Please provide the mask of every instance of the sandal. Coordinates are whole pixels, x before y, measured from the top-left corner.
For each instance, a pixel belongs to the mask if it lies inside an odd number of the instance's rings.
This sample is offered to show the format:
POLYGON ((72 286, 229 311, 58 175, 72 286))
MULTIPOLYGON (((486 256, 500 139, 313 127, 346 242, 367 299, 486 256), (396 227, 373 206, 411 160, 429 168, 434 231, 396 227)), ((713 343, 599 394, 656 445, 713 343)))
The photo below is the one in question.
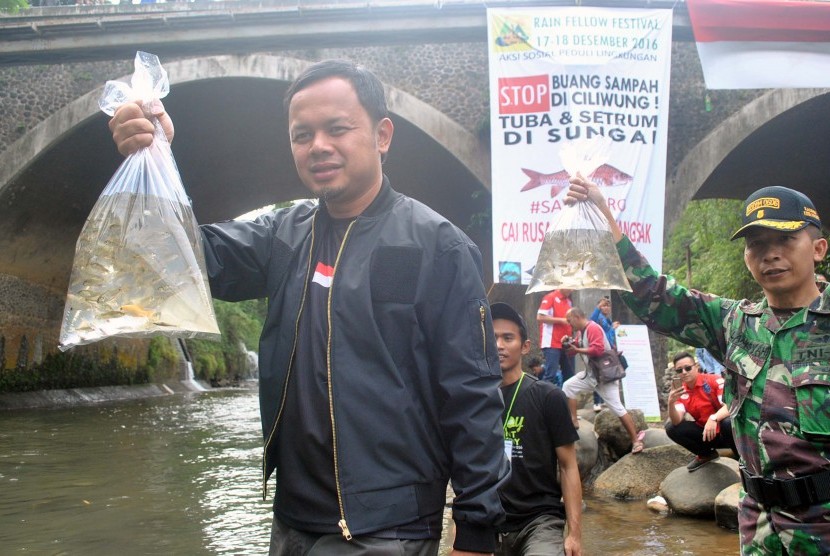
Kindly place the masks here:
POLYGON ((634 442, 633 443, 631 453, 633 454, 637 454, 641 453, 644 449, 644 442, 643 442, 645 435, 645 431, 641 429, 638 433, 634 442))

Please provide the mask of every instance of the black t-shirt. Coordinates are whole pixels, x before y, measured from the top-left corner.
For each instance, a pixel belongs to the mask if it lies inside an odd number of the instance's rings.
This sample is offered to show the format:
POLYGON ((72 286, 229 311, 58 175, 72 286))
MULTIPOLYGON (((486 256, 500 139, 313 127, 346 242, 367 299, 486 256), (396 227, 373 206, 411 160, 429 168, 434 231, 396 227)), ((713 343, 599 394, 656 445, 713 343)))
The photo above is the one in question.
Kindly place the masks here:
MULTIPOLYGON (((277 477, 274 510, 277 518, 292 528, 313 533, 339 533, 340 510, 337 497, 334 464, 331 413, 329 401, 327 349, 328 341, 328 298, 337 256, 351 220, 327 219, 321 227, 320 243, 314 254, 314 270, 310 279, 298 330, 297 345, 282 416, 276 434, 276 453, 277 477)), ((416 539, 438 538, 441 530, 442 511, 425 516, 410 523, 369 533, 373 536, 385 538, 416 539)), ((349 369, 337 369, 341 374, 349 369)))
POLYGON ((513 440, 511 464, 512 468, 509 482, 500 489, 500 496, 507 518, 499 529, 504 532, 520 530, 539 515, 551 515, 561 518, 565 517, 564 506, 561 501, 561 489, 557 479, 557 458, 554 448, 576 442, 579 437, 572 423, 564 392, 550 383, 525 374, 519 392, 510 408, 519 381, 501 388, 505 403, 504 420, 506 424, 505 437, 513 440))
POLYGON ((328 326, 327 309, 329 292, 338 251, 351 220, 327 219, 322 228, 298 330, 297 345, 290 376, 284 409, 276 435, 277 482, 274 509, 278 518, 291 527, 309 532, 328 533, 340 532, 338 525, 340 516, 335 484, 332 431, 328 390, 327 356, 328 326))

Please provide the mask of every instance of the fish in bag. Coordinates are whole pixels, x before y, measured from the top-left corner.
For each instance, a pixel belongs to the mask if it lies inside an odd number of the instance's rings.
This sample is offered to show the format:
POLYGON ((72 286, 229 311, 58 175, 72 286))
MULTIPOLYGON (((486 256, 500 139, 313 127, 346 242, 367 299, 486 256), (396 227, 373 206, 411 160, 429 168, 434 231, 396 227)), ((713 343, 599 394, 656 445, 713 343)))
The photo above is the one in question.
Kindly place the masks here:
MULTIPOLYGON (((631 291, 615 246, 614 240, 604 216, 591 201, 583 201, 564 207, 557 216, 545 236, 526 294, 563 288, 568 289, 613 289, 631 291)), ((610 148, 606 138, 593 140, 574 141, 560 149, 559 155, 568 176, 590 176, 600 168, 607 167, 607 154, 610 148)))
MULTIPOLYGON (((219 331, 208 286, 201 236, 166 137, 157 121, 153 143, 126 158, 108 183, 88 216, 77 242, 58 346, 62 351, 110 337, 145 337, 160 334, 172 337, 218 339, 219 331)), ((168 76, 155 55, 138 51, 130 85, 116 81, 108 81, 98 105, 110 116, 124 103, 141 99, 146 115, 153 102, 166 96, 169 91, 168 76)))

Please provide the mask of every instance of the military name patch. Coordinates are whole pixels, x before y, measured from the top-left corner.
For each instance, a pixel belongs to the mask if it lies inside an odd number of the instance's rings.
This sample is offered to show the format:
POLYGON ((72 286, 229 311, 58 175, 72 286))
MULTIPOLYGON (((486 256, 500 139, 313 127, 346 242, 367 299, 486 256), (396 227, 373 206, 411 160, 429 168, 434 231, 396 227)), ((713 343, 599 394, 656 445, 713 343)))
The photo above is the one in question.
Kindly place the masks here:
MULTIPOLYGON (((754 341, 737 335, 733 335, 729 338, 729 342, 732 346, 731 353, 738 349, 742 350, 747 354, 756 356, 766 361, 771 351, 771 347, 767 344, 759 341, 754 341)), ((755 328, 762 326, 760 318, 752 317, 747 319, 748 326, 755 328)), ((744 354, 740 354, 739 358, 743 357, 744 354)), ((730 359, 735 360, 735 357, 729 357, 730 359)))
POLYGON ((748 216, 753 212, 759 209, 766 208, 772 208, 776 209, 780 208, 780 200, 777 198, 767 197, 763 197, 754 201, 747 206, 746 211, 746 216, 748 216))
POLYGON ((809 346, 800 347, 795 349, 793 355, 793 362, 796 363, 802 364, 810 362, 817 362, 830 367, 830 346, 822 345, 807 345, 809 346))

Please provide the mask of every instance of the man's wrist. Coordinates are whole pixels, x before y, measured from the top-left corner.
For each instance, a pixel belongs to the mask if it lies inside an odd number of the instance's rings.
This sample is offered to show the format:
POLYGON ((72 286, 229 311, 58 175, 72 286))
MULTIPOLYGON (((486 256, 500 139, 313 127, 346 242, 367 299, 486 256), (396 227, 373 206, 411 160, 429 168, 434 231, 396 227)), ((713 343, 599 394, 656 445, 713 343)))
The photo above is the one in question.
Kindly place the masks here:
POLYGON ((716 423, 720 422, 719 421, 716 414, 712 414, 711 416, 710 414, 709 420, 714 422, 716 423))

